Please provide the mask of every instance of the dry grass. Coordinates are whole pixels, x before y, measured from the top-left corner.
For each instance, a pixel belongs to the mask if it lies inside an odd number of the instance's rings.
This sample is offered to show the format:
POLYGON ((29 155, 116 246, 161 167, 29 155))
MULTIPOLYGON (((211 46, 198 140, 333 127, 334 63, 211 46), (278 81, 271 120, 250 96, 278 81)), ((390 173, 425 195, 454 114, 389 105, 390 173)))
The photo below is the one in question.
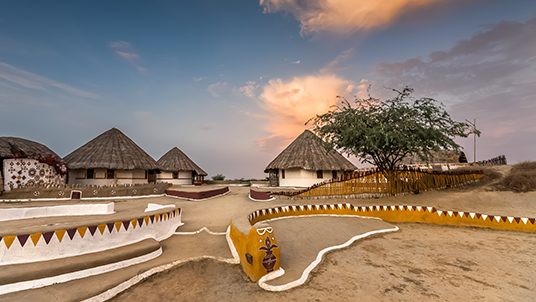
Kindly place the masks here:
POLYGON ((496 170, 491 168, 485 168, 481 171, 483 171, 483 175, 480 179, 478 183, 478 186, 483 186, 491 184, 497 181, 503 177, 503 174, 502 174, 496 170))
POLYGON ((511 191, 519 193, 522 192, 536 191, 536 162, 533 161, 529 162, 524 162, 514 165, 511 170, 509 174, 500 181, 494 186, 497 190, 504 191, 511 191))

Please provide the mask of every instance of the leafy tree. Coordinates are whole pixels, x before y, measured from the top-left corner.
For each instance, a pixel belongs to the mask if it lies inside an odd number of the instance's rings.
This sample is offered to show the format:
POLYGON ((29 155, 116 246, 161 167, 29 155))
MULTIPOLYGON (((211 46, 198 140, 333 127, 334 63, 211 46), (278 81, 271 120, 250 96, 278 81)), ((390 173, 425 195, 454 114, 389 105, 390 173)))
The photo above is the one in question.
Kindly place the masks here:
POLYGON ((215 181, 221 181, 225 180, 226 177, 222 174, 219 174, 212 176, 212 180, 215 181))
POLYGON ((472 133, 481 134, 478 130, 473 128, 469 123, 454 121, 445 109, 445 106, 434 99, 426 97, 416 99, 412 97, 413 89, 406 86, 403 90, 393 89, 395 95, 392 99, 382 100, 376 98, 356 99, 352 103, 346 99, 341 97, 341 104, 333 110, 312 119, 315 132, 332 146, 347 154, 356 156, 361 158, 363 163, 369 163, 374 165, 388 177, 389 172, 396 170, 405 156, 416 153, 421 159, 428 159, 433 151, 444 150, 459 150, 460 146, 454 141, 454 137, 466 137, 472 133))

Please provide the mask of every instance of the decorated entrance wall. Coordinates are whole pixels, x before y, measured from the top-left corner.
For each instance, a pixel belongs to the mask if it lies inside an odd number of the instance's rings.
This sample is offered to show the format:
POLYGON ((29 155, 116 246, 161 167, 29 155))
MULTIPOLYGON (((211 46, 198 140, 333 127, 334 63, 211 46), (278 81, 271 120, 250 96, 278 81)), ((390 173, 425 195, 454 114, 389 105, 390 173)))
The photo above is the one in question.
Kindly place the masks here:
POLYGON ((3 159, 3 176, 4 180, 3 185, 3 189, 6 191, 27 186, 58 184, 64 184, 64 178, 56 172, 55 168, 47 164, 39 162, 37 159, 18 158, 16 159, 3 159))

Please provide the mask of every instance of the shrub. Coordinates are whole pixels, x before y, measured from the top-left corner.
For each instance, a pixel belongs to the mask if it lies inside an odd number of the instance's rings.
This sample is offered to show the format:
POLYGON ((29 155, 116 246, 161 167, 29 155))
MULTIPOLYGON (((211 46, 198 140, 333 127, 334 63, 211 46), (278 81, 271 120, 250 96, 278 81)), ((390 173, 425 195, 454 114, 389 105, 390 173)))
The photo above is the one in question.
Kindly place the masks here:
POLYGON ((219 174, 212 176, 212 180, 217 181, 221 181, 225 180, 225 176, 222 174, 219 174))

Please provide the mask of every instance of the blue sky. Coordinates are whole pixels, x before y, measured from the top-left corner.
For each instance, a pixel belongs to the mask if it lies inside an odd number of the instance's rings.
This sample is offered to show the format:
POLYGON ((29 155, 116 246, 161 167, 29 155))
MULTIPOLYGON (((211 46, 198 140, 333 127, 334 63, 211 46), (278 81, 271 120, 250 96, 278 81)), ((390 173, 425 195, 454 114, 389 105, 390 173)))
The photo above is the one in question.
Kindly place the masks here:
MULTIPOLYGON (((369 83, 377 96, 386 94, 386 87, 413 86, 418 95, 432 96, 444 102, 457 119, 476 118, 484 134, 479 140, 478 158, 482 159, 505 153, 512 162, 533 159, 536 152, 536 126, 532 119, 536 114, 536 2, 532 1, 489 1, 396 0, 388 2, 359 0, 163 1, 6 1, 0 0, 0 136, 19 136, 43 142, 63 157, 110 127, 118 127, 156 159, 174 146, 178 146, 212 175, 222 173, 230 177, 264 177, 263 169, 292 139, 305 129, 304 121, 334 104, 336 95, 361 95, 369 83)), ((461 139, 467 153, 472 159, 472 139, 461 139)))

